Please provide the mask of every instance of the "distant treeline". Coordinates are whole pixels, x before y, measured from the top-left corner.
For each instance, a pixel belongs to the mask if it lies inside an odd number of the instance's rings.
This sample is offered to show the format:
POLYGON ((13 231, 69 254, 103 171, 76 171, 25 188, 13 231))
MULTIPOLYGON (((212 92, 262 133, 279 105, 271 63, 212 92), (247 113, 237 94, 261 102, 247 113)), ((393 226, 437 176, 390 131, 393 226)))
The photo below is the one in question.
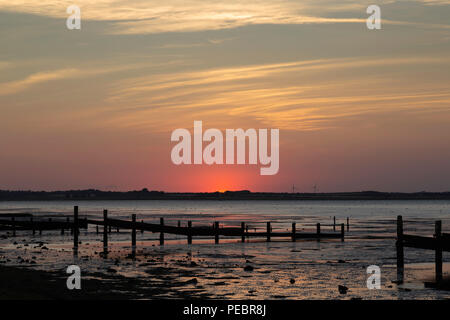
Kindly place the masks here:
POLYGON ((0 201, 25 200, 450 200, 450 192, 389 193, 372 191, 354 192, 330 193, 275 193, 251 192, 247 190, 239 191, 214 192, 208 193, 169 193, 161 191, 150 191, 146 189, 135 191, 120 192, 116 191, 104 191, 92 189, 86 190, 50 191, 14 191, 0 190, 0 201))

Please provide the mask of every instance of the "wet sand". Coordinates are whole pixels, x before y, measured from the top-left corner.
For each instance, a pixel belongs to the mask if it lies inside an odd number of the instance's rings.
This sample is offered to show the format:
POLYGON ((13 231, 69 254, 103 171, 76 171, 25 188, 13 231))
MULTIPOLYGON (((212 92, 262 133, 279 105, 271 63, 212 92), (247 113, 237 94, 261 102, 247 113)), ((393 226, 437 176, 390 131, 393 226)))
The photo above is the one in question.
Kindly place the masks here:
POLYGON ((150 299, 169 294, 174 298, 185 299, 205 299, 209 298, 207 294, 200 292, 202 290, 179 290, 180 287, 191 285, 197 280, 183 281, 178 280, 172 269, 165 269, 154 270, 154 281, 149 281, 138 278, 131 278, 116 274, 111 272, 111 268, 104 273, 82 273, 81 290, 68 290, 66 283, 68 275, 63 270, 45 271, 32 269, 26 262, 24 267, 0 266, 0 299, 5 300, 105 300, 150 299), (158 279, 164 281, 164 285, 160 285, 158 279))
MULTIPOLYGON (((72 236, 67 232, 62 236, 59 231, 45 231, 41 234, 32 235, 30 231, 17 231, 17 237, 12 237, 9 231, 0 232, 0 267, 9 269, 1 276, 8 280, 11 290, 1 292, 0 299, 18 298, 26 299, 33 295, 38 298, 81 299, 162 299, 190 298, 223 299, 416 299, 450 299, 450 292, 425 287, 423 283, 434 280, 434 251, 409 248, 405 250, 405 284, 396 285, 395 214, 407 212, 405 225, 407 232, 428 236, 433 234, 435 216, 443 220, 444 231, 450 227, 446 212, 450 204, 444 203, 416 205, 406 204, 361 204, 325 204, 318 207, 303 207, 308 214, 297 216, 291 214, 293 205, 278 208, 277 202, 272 209, 284 213, 270 219, 268 205, 254 208, 254 204, 234 204, 228 209, 229 204, 198 204, 190 203, 193 207, 187 207, 189 219, 197 220, 196 225, 217 219, 231 226, 244 219, 256 227, 269 219, 277 222, 277 227, 286 230, 294 218, 300 231, 307 230, 317 222, 330 221, 330 210, 342 211, 340 221, 348 215, 352 216, 350 229, 343 243, 339 240, 300 240, 296 242, 272 240, 272 242, 256 241, 242 243, 237 239, 220 239, 220 244, 215 245, 213 239, 194 238, 192 245, 187 245, 185 237, 167 236, 165 246, 158 246, 159 235, 148 232, 137 234, 137 256, 131 259, 130 231, 111 232, 109 236, 109 253, 107 257, 102 256, 102 234, 97 234, 95 228, 81 231, 78 257, 74 257, 72 250, 72 236), (82 291, 70 292, 65 284, 67 266, 74 264, 80 266, 82 274, 82 291), (369 265, 378 265, 381 269, 381 290, 368 290, 366 283, 368 276, 366 270, 369 265), (52 289, 28 290, 25 278, 34 281, 29 287, 57 286, 52 289), (344 294, 339 292, 338 286, 346 286, 349 290, 344 294), (208 212, 215 212, 223 210, 222 216, 213 216, 208 212), (254 215, 248 211, 267 210, 254 215), (359 212, 357 217, 351 210, 359 212), (312 211, 319 212, 315 217, 312 211), (424 216, 428 211, 430 216, 424 216)), ((37 207, 28 209, 21 207, 4 210, 54 216, 61 208, 37 207)), ((155 203, 151 203, 151 208, 140 211, 142 219, 155 220, 166 207, 173 210, 173 203, 163 204, 155 217, 155 203)), ((164 217, 173 225, 177 219, 187 220, 183 213, 168 212, 164 217)), ((116 218, 129 218, 128 206, 121 210, 111 209, 116 218)), ((91 208, 86 214, 98 218, 102 211, 91 208)), ((449 276, 449 263, 444 263, 444 276, 449 276)), ((444 252, 444 262, 449 262, 450 255, 444 252)), ((70 206, 65 213, 70 214, 70 206)))
MULTIPOLYGON (((392 240, 348 240, 343 243, 336 241, 265 242, 241 243, 234 241, 226 242, 219 245, 198 241, 189 247, 183 244, 169 243, 163 247, 156 246, 151 242, 139 241, 136 257, 131 257, 129 243, 112 242, 108 256, 102 256, 102 247, 97 243, 82 243, 78 254, 75 258, 69 243, 46 243, 40 238, 9 237, 1 240, 3 245, 0 250, 1 282, 6 284, 0 292, 0 299, 198 299, 417 299, 450 299, 450 292, 426 288, 423 283, 433 278, 433 263, 406 264, 406 282, 402 285, 395 284, 396 272, 392 240), (366 286, 366 266, 379 263, 382 270, 382 290, 368 290, 366 286), (72 263, 81 267, 82 290, 68 290, 65 281, 69 275, 64 272, 72 263), (374 251, 384 252, 389 255, 381 261, 369 258, 374 251), (339 284, 348 287, 348 293, 342 294, 338 289, 339 284)), ((445 264, 444 272, 448 273, 449 265, 445 264)))

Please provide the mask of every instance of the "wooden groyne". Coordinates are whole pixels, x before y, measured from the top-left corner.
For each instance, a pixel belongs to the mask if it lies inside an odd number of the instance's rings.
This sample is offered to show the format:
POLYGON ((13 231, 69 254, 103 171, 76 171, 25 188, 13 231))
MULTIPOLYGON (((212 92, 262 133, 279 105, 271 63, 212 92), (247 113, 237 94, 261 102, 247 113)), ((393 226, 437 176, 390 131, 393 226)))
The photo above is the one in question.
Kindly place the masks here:
POLYGON ((442 221, 435 221, 435 232, 433 237, 427 237, 415 235, 404 234, 403 229, 403 220, 402 216, 397 216, 397 239, 396 243, 397 259, 397 282, 402 283, 404 279, 404 248, 408 247, 435 251, 435 280, 438 285, 442 280, 442 266, 443 262, 442 255, 443 251, 450 252, 450 234, 446 233, 442 233, 442 221))
MULTIPOLYGON (((241 221, 240 227, 220 227, 219 221, 215 221, 211 226, 193 226, 192 221, 187 221, 187 226, 181 227, 181 221, 175 226, 165 224, 164 218, 160 218, 159 224, 136 221, 136 215, 132 213, 130 221, 117 219, 108 217, 108 210, 103 210, 103 219, 99 220, 83 218, 79 218, 79 213, 78 206, 75 206, 72 221, 67 216, 65 221, 55 221, 50 218, 47 220, 33 220, 32 216, 25 220, 16 221, 14 217, 0 220, 0 229, 13 231, 13 236, 17 230, 32 230, 33 235, 37 229, 42 233, 42 230, 56 230, 60 229, 62 234, 66 230, 70 230, 73 235, 74 250, 77 251, 79 243, 79 229, 87 229, 89 225, 95 225, 97 234, 99 233, 99 226, 103 227, 103 242, 104 252, 108 253, 108 235, 113 228, 117 230, 123 229, 131 231, 131 239, 132 251, 135 252, 136 244, 136 232, 145 232, 160 233, 159 241, 160 245, 164 245, 165 239, 165 234, 179 235, 187 237, 187 244, 192 244, 193 237, 213 237, 217 245, 220 241, 220 237, 239 237, 243 243, 246 239, 253 238, 262 238, 269 242, 276 238, 287 238, 293 241, 300 239, 340 239, 344 242, 345 232, 345 227, 344 223, 336 224, 336 217, 333 218, 333 232, 324 232, 320 223, 317 223, 315 232, 301 232, 296 228, 296 223, 292 223, 291 230, 283 232, 273 230, 273 222, 266 222, 266 226, 265 231, 256 231, 250 232, 248 225, 241 221)), ((347 230, 349 230, 349 220, 347 217, 347 230)))

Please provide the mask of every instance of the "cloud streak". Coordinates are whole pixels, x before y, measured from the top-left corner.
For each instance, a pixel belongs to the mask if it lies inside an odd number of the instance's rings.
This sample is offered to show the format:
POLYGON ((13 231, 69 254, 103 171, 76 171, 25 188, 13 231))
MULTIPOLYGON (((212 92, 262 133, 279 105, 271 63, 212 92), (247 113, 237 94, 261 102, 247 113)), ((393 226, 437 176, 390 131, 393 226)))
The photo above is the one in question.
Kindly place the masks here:
MULTIPOLYGON (((119 0, 79 0, 75 3, 82 8, 82 20, 103 21, 113 24, 110 33, 125 34, 147 34, 171 32, 188 32, 226 29, 259 24, 278 24, 283 25, 296 24, 365 23, 365 9, 370 1, 344 1, 337 2, 328 0, 324 1, 312 0, 299 1, 295 0, 255 0, 243 2, 236 0, 167 0, 163 1, 119 0), (352 16, 336 16, 340 12, 356 13, 352 16)), ((15 12, 21 12, 59 18, 67 18, 66 8, 74 1, 38 0, 10 0, 0 2, 0 10, 15 12)), ((445 5, 448 1, 424 1, 428 5, 445 5)), ((403 22, 384 20, 384 23, 403 24, 403 22)), ((388 0, 379 2, 379 4, 392 3, 388 0)))
POLYGON ((450 93, 444 88, 434 84, 429 87, 420 85, 420 79, 406 81, 403 75, 395 73, 393 69, 409 67, 413 70, 420 66, 450 66, 450 58, 418 57, 409 58, 365 59, 359 58, 311 60, 195 71, 169 74, 161 74, 156 77, 140 77, 121 81, 115 84, 107 102, 110 107, 106 112, 111 114, 114 125, 160 131, 167 127, 177 127, 192 118, 211 119, 219 123, 227 117, 235 122, 237 118, 260 122, 268 126, 291 130, 320 130, 336 124, 337 120, 378 112, 385 112, 389 110, 410 110, 427 107, 430 112, 433 108, 437 110, 450 102, 450 93), (382 73, 394 73, 398 79, 391 74, 385 77, 371 77, 371 71, 375 69, 382 73), (342 75, 339 79, 329 80, 326 74, 338 74, 342 75), (415 91, 419 88, 423 91, 419 94, 415 91))

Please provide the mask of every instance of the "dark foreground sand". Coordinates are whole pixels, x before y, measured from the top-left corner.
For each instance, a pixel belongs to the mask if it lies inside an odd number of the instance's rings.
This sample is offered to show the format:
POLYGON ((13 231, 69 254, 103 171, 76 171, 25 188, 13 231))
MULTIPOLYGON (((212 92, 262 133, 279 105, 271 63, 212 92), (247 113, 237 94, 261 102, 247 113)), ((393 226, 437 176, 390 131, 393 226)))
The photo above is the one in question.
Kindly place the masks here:
MULTIPOLYGON (((93 279, 82 279, 82 290, 68 290, 66 286, 67 275, 61 272, 51 272, 14 267, 4 266, 0 266, 0 300, 82 300, 86 299, 91 300, 99 299, 104 300, 109 300, 113 299, 118 300, 142 298, 145 299, 151 299, 153 295, 159 295, 163 294, 167 291, 174 291, 174 287, 179 286, 181 283, 173 282, 169 282, 166 286, 162 287, 157 286, 151 287, 147 281, 144 286, 139 279, 131 279, 120 276, 113 275, 109 276, 102 275, 103 280, 93 279)), ((190 294, 185 291, 177 298, 189 299, 202 298, 209 298, 204 295, 190 294)))

